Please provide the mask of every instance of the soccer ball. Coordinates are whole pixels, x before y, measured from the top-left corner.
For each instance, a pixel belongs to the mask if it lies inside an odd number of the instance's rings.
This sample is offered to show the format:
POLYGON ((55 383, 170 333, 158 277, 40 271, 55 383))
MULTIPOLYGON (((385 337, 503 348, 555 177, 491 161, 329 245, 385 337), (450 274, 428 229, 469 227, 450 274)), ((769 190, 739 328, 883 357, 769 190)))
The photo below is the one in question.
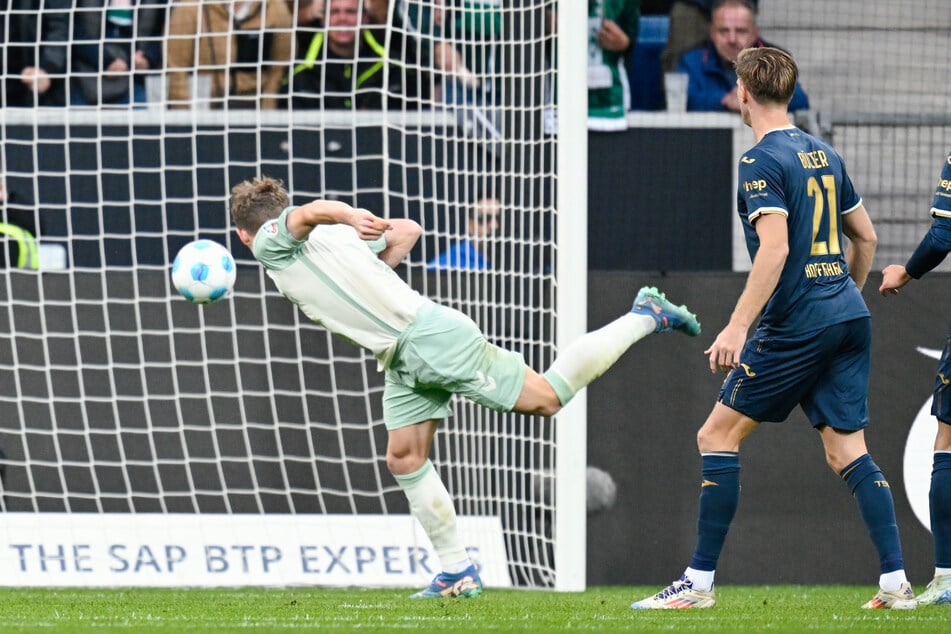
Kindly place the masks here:
POLYGON ((202 239, 187 243, 180 249, 173 262, 171 272, 171 278, 174 286, 183 297, 192 303, 205 304, 215 302, 229 295, 233 288, 236 278, 236 265, 232 255, 224 246, 212 240, 202 239))

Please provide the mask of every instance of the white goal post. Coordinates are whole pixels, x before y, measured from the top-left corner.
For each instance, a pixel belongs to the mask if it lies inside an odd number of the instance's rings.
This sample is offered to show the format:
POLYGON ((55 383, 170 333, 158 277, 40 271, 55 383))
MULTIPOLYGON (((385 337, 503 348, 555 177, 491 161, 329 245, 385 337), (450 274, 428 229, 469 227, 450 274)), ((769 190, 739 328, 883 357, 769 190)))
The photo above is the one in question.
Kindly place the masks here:
MULTIPOLYGON (((429 578, 426 539, 408 515, 405 498, 386 468, 381 400, 383 380, 372 357, 311 323, 282 297, 233 234, 226 200, 233 183, 261 173, 284 179, 296 204, 319 196, 340 199, 390 217, 412 217, 424 226, 424 238, 398 271, 415 289, 471 315, 494 343, 522 352, 531 367, 546 369, 560 346, 585 332, 587 307, 585 4, 550 0, 394 0, 374 39, 400 55, 382 62, 378 109, 266 108, 263 81, 244 104, 240 95, 195 94, 184 108, 170 108, 171 75, 155 69, 146 83, 153 101, 131 106, 3 107, 0 137, 5 221, 25 217, 45 255, 38 270, 12 266, 18 245, 6 240, 8 266, 0 272, 0 500, 6 514, 0 535, 0 585, 254 585, 277 584, 414 585, 429 578), (204 307, 188 304, 170 286, 169 265, 180 245, 199 237, 217 240, 230 248, 240 265, 234 296, 204 307), (478 245, 490 263, 484 268, 431 267, 429 261, 466 238, 478 245), (481 196, 499 200, 500 210, 490 235, 474 239, 469 221, 486 221, 473 210, 481 196), (471 76, 438 65, 437 45, 453 45, 471 76), (426 86, 416 101, 400 98, 410 73, 426 86), (558 110, 558 131, 545 130, 546 114, 558 110), (484 27, 471 31, 473 15, 484 27)), ((433 461, 454 498, 466 540, 490 585, 577 591, 585 587, 586 406, 583 392, 555 420, 498 414, 460 400, 437 434, 433 461)), ((208 64, 183 71, 199 93, 208 64)), ((235 69, 225 57, 209 66, 234 80, 235 69)), ((271 32, 311 38, 298 26, 284 24, 271 32)), ((291 64, 277 101, 296 86, 291 64)), ((185 41, 189 38, 168 30, 152 40, 185 41)), ((191 43, 200 59, 201 36, 191 43)))

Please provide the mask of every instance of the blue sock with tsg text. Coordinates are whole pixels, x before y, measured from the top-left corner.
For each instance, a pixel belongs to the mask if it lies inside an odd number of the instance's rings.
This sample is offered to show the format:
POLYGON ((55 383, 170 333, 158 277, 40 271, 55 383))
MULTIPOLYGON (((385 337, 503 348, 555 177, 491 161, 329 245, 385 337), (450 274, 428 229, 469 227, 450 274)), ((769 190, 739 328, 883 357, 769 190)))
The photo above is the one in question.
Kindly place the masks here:
POLYGON ((715 570, 724 542, 738 505, 740 486, 740 466, 738 452, 713 452, 702 454, 702 478, 699 508, 697 545, 689 566, 694 569, 702 571, 711 571, 715 570))
POLYGON ((893 499, 888 482, 869 454, 864 454, 842 469, 839 474, 849 487, 858 504, 862 518, 865 522, 880 559, 880 565, 882 574, 904 569, 893 499))

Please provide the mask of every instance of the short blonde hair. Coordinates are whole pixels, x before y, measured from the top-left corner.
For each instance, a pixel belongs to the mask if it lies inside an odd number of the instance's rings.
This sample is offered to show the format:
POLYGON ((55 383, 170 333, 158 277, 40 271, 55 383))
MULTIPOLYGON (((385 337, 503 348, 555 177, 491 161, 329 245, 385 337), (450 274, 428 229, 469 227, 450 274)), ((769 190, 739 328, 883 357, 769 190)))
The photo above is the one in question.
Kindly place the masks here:
POLYGON ((735 69, 739 80, 757 102, 783 104, 788 105, 794 94, 798 77, 798 68, 791 55, 780 49, 770 47, 744 48, 739 54, 735 63, 735 69))
POLYGON ((265 222, 280 215, 283 210, 289 206, 289 197, 280 180, 264 176, 244 181, 234 186, 231 191, 230 208, 233 221, 237 227, 254 235, 265 222))

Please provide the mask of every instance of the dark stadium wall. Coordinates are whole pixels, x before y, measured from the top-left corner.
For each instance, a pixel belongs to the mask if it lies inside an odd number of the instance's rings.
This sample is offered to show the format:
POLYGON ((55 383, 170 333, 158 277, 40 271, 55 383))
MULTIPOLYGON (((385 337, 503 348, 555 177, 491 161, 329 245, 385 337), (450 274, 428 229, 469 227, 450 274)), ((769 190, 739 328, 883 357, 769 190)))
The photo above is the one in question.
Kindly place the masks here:
MULTIPOLYGON (((129 127, 109 125, 6 125, 3 132, 9 141, 0 151, 7 168, 6 187, 25 209, 43 208, 43 240, 67 242, 66 227, 72 227, 68 243, 72 267, 127 266, 134 264, 164 264, 191 232, 229 244, 238 260, 250 260, 250 254, 232 236, 227 209, 222 200, 233 183, 261 172, 293 182, 296 203, 329 194, 376 211, 383 208, 383 140, 380 126, 367 126, 355 130, 259 130, 253 126, 233 125, 226 131, 204 126, 196 137, 190 127, 142 125, 135 126, 133 142, 128 142, 129 127), (287 146, 312 150, 311 160, 288 163, 287 146), (64 175, 63 165, 101 165, 101 173, 77 172, 64 175), (124 237, 134 217, 136 235, 134 243, 124 237), (360 194, 354 201, 347 195, 356 187, 360 194)), ((634 128, 618 133, 589 133, 589 154, 600 158, 589 166, 589 265, 594 270, 720 271, 732 267, 732 129, 701 128, 634 128)), ((436 211, 430 201, 446 194, 427 190, 432 186, 467 190, 466 183, 416 176, 413 170, 394 176, 407 190, 390 201, 393 214, 405 214, 430 226, 436 211)), ((460 140, 431 157, 426 143, 414 143, 409 135, 388 144, 400 162, 452 166, 458 160, 471 170, 486 160, 478 145, 460 140)), ((529 199, 548 204, 549 189, 539 178, 528 177, 529 199)), ((548 171, 537 165, 528 172, 542 175, 548 171)), ((436 237, 425 236, 430 252, 436 237)), ((512 225, 512 234, 529 229, 512 225)), ((540 159, 516 157, 517 162, 540 159)))
POLYGON ((631 128, 623 132, 589 133, 589 157, 598 157, 588 165, 588 247, 589 267, 594 270, 714 271, 732 270, 733 182, 732 129, 699 128, 631 128))
MULTIPOLYGON (((674 300, 686 303, 700 317, 704 333, 694 339, 679 334, 652 336, 636 344, 613 369, 588 388, 588 464, 608 471, 617 483, 617 501, 613 508, 588 518, 588 585, 637 584, 665 585, 682 574, 694 547, 700 476, 695 434, 715 401, 723 376, 711 374, 704 352, 726 322, 745 281, 745 274, 657 274, 595 271, 590 277, 589 328, 600 326, 628 309, 635 289, 645 284, 657 285, 674 300)), ((819 437, 798 408, 785 424, 763 424, 741 448, 741 494, 739 508, 721 559, 716 582, 724 584, 807 583, 876 584, 879 562, 853 499, 841 479, 826 466, 819 437)), ((895 500, 906 565, 911 581, 921 587, 933 574, 932 536, 912 513, 903 476, 905 447, 913 420, 931 394, 937 362, 915 349, 919 346, 939 351, 945 344, 951 308, 947 291, 951 277, 937 273, 908 285, 898 297, 885 299, 876 293, 882 276, 872 273, 863 293, 873 315, 873 360, 869 402, 871 419, 867 434, 868 449, 887 477, 895 500)), ((916 489, 927 489, 928 483, 917 481, 916 489)))

